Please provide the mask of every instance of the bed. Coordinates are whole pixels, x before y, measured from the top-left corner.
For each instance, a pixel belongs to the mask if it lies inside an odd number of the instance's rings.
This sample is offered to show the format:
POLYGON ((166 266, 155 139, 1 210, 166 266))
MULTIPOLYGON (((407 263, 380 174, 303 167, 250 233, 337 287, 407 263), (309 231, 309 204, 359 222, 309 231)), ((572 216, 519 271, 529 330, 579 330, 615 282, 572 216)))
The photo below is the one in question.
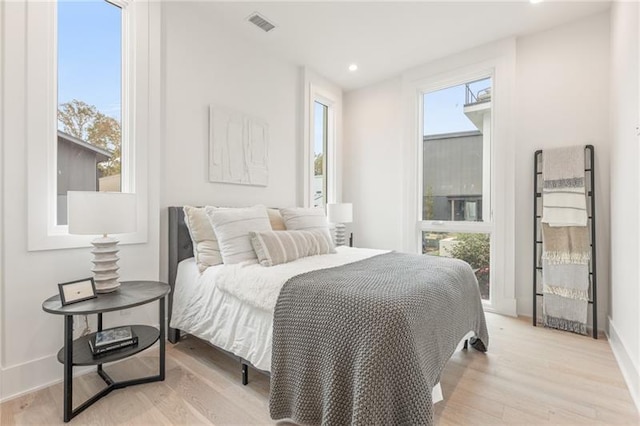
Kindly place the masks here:
MULTIPOLYGON (((403 346, 396 341, 404 328, 421 328, 403 325, 403 319, 394 320, 395 306, 390 309, 383 308, 386 330, 400 323, 399 330, 380 335, 380 329, 368 325, 377 321, 366 319, 358 332, 363 336, 369 333, 376 342, 374 350, 357 349, 357 344, 345 346, 350 353, 335 357, 319 349, 327 346, 326 333, 314 333, 318 326, 323 327, 341 312, 352 311, 362 318, 376 312, 381 300, 375 295, 373 304, 359 310, 359 301, 343 293, 333 294, 322 302, 322 309, 306 314, 295 311, 297 302, 311 306, 289 284, 303 277, 307 280, 298 289, 317 288, 320 292, 310 296, 310 300, 320 300, 327 287, 327 276, 339 291, 342 276, 362 277, 364 270, 373 270, 384 262, 402 263, 404 255, 378 250, 339 247, 336 254, 303 258, 279 267, 266 268, 259 265, 221 265, 208 268, 201 275, 195 264, 190 236, 180 207, 169 207, 169 282, 173 290, 169 298, 169 341, 178 343, 182 331, 201 339, 239 358, 242 364, 243 384, 247 384, 247 363, 272 376, 271 414, 274 419, 290 418, 300 423, 340 424, 348 418, 350 423, 430 423, 432 419, 432 402, 442 399, 438 378, 442 367, 456 347, 450 338, 429 337, 429 348, 411 351, 413 372, 394 371, 379 364, 390 354, 379 354, 377 348, 386 348, 387 353, 403 346), (415 380, 425 362, 423 354, 438 348, 438 362, 430 361, 433 365, 428 397, 421 392, 428 380, 415 380), (397 381, 387 375, 408 375, 392 397, 375 390, 397 381), (370 405, 381 405, 379 398, 399 400, 397 407, 377 412, 370 405), (326 388, 339 389, 334 395, 326 396, 326 388), (331 310, 331 299, 343 299, 331 310), (329 320, 317 324, 316 319, 328 315, 329 320), (293 332, 286 327, 290 324, 297 324, 293 332)), ((484 352, 489 342, 482 313, 473 318, 465 334, 458 331, 454 340, 466 342, 466 338, 478 336, 473 342, 474 347, 484 352)), ((470 305, 480 304, 479 292, 470 305)), ((436 335, 425 326, 422 334, 436 335)), ((406 356, 394 351, 393 357, 406 356)), ((381 268, 377 275, 385 275, 381 268)))

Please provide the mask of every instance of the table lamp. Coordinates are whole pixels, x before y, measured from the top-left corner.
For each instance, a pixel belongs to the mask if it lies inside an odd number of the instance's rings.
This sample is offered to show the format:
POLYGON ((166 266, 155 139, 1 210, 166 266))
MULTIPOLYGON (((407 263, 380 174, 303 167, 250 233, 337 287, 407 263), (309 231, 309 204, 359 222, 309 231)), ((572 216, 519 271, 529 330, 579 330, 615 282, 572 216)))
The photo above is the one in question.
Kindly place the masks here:
POLYGON ((352 203, 329 203, 327 206, 327 213, 328 221, 335 224, 335 240, 336 246, 341 246, 345 245, 345 223, 352 223, 352 203))
POLYGON ((89 235, 102 235, 92 241, 94 257, 92 261, 94 265, 93 269, 96 293, 106 293, 114 291, 120 286, 117 261, 119 260, 118 253, 118 239, 108 235, 135 232, 137 221, 135 194, 111 192, 79 191, 68 191, 68 221, 70 234, 89 235))

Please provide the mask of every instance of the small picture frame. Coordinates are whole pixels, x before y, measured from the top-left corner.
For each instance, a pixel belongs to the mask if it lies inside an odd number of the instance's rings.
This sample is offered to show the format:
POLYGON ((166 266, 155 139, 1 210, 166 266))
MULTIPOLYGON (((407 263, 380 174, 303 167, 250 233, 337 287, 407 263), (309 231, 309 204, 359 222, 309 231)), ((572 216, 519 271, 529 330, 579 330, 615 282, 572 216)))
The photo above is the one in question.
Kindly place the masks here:
POLYGON ((94 280, 93 278, 86 278, 84 279, 58 284, 61 302, 63 306, 95 298, 97 298, 94 280))

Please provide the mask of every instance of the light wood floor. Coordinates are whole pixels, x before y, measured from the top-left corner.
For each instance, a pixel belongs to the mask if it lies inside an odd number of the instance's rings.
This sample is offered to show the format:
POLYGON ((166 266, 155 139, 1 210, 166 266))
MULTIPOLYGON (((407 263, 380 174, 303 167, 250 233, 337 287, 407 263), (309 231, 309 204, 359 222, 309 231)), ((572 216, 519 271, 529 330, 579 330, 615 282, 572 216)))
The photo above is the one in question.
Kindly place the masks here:
MULTIPOLYGON (((438 425, 503 424, 606 424, 640 424, 640 420, 608 344, 604 338, 598 340, 541 328, 533 328, 526 319, 515 319, 487 313, 491 342, 487 355, 472 350, 456 352, 441 377, 445 401, 436 404, 436 420, 438 425)), ((196 339, 188 338, 175 346, 167 345, 167 372, 165 382, 143 385, 115 391, 74 419, 71 424, 115 425, 120 424, 273 424, 268 415, 269 380, 264 375, 251 371, 250 383, 247 387, 240 385, 240 366, 232 359, 196 339)), ((61 424, 62 383, 1 404, 0 424, 61 424)), ((117 380, 150 374, 157 366, 156 353, 151 350, 138 356, 108 367, 109 373, 117 380)), ((78 401, 103 386, 101 380, 93 373, 74 380, 78 401)))

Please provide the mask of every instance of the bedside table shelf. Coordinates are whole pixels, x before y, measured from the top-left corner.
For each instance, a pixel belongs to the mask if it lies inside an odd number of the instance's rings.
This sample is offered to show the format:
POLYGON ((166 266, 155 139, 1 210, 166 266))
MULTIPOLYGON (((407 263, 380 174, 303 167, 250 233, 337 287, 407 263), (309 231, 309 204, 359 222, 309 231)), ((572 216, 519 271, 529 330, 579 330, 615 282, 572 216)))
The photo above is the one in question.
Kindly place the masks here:
MULTIPOLYGON (((73 341, 73 366, 78 366, 99 365, 120 360, 142 351, 153 345, 159 338, 160 333, 158 329, 154 327, 142 325, 131 325, 133 332, 138 338, 138 344, 114 350, 94 357, 89 346, 89 339, 97 333, 92 333, 86 336, 81 337, 73 341)), ((64 347, 57 353, 57 358, 59 362, 64 364, 64 347)))

